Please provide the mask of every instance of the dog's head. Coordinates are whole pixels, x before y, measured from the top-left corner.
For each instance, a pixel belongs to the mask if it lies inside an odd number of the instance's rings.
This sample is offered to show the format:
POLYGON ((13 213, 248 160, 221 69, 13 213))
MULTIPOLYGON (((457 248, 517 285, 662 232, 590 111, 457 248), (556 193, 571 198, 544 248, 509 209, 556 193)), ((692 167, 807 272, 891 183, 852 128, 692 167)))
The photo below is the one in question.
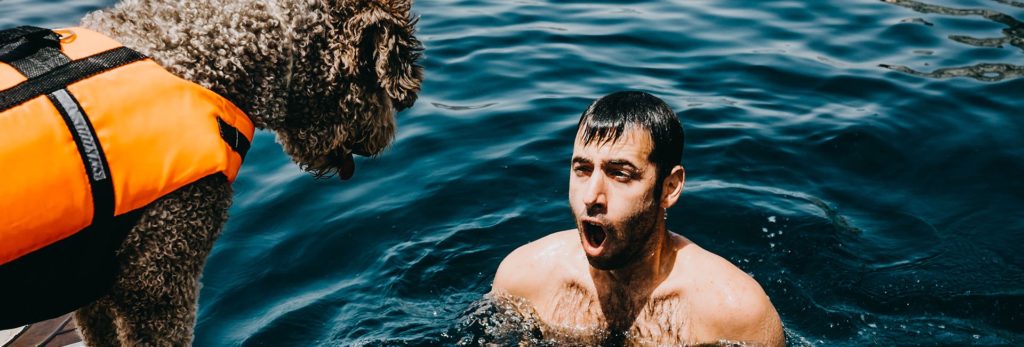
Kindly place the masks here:
POLYGON ((416 19, 410 14, 412 0, 319 0, 324 9, 322 21, 303 32, 299 31, 295 35, 309 35, 307 39, 297 39, 297 52, 292 62, 286 115, 280 125, 275 128, 279 141, 290 156, 304 169, 320 177, 338 174, 343 179, 349 178, 355 169, 352 155, 373 156, 385 149, 395 137, 395 113, 413 105, 417 97, 422 79, 422 68, 416 64, 422 50, 421 44, 413 35, 416 19))

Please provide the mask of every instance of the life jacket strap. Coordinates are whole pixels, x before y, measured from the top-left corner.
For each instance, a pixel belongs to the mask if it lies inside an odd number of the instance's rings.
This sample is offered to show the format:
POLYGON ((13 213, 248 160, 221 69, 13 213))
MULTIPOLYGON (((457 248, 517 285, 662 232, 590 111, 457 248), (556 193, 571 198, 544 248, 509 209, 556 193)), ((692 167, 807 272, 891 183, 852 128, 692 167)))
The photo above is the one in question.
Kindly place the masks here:
POLYGON ((45 36, 52 32, 52 30, 31 26, 20 26, 17 27, 0 31, 0 45, 5 45, 12 42, 15 42, 28 37, 45 36))
POLYGON ((124 47, 120 47, 85 58, 80 59, 52 69, 45 73, 31 78, 8 89, 0 92, 0 111, 6 110, 41 95, 48 94, 64 88, 68 85, 100 73, 147 58, 145 55, 124 47))
POLYGON ((92 224, 103 223, 114 217, 115 206, 113 184, 107 159, 93 127, 77 99, 65 89, 60 89, 47 95, 59 112, 75 142, 90 184, 94 210, 92 224))
POLYGON ((239 154, 243 161, 251 145, 249 140, 237 128, 226 122, 219 117, 217 117, 220 133, 221 136, 229 147, 234 151, 239 154))
POLYGON ((0 32, 0 61, 9 64, 28 78, 37 77, 55 68, 69 63, 70 59, 60 51, 60 35, 50 30, 29 26, 22 26, 0 32))

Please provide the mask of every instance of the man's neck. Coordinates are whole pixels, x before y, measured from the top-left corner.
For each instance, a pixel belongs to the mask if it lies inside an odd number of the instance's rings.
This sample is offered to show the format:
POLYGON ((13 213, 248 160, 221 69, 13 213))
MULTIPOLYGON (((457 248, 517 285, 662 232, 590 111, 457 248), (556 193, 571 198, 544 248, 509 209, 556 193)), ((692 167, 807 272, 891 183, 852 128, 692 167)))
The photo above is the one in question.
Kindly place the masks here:
POLYGON ((660 219, 650 242, 641 253, 639 258, 623 267, 615 270, 601 270, 590 266, 590 272, 605 316, 612 328, 625 328, 632 323, 641 308, 649 299, 655 288, 669 276, 675 261, 675 249, 672 236, 667 230, 662 219, 660 219))
POLYGON ((647 283, 659 283, 665 279, 672 269, 670 260, 674 261, 671 234, 666 230, 663 222, 657 225, 657 230, 653 233, 652 238, 644 250, 640 253, 640 257, 620 268, 612 270, 601 270, 591 266, 590 271, 596 285, 616 288, 633 287, 647 283))

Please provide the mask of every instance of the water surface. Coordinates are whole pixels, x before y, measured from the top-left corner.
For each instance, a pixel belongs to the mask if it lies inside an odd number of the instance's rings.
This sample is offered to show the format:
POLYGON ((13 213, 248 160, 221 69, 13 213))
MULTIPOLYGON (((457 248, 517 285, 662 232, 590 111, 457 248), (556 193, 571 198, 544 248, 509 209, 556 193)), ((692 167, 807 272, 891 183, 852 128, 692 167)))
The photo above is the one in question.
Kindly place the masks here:
MULTIPOLYGON (((196 334, 198 346, 419 345, 473 344, 497 323, 475 316, 501 259, 514 248, 554 231, 574 227, 567 203, 568 164, 577 118, 591 100, 615 90, 640 88, 664 98, 684 120, 688 181, 679 205, 670 210, 669 227, 738 265, 761 283, 778 309, 792 345, 1024 344, 1024 179, 1024 24, 1024 3, 1009 0, 633 1, 501 1, 419 1, 413 10, 421 15, 418 35, 424 42, 426 79, 418 104, 398 116, 399 132, 393 147, 377 159, 360 160, 353 181, 317 181, 291 164, 269 133, 259 132, 235 187, 231 218, 205 269, 196 334)), ((88 11, 114 3, 109 0, 50 1, 0 0, 0 24, 71 25, 88 11)))

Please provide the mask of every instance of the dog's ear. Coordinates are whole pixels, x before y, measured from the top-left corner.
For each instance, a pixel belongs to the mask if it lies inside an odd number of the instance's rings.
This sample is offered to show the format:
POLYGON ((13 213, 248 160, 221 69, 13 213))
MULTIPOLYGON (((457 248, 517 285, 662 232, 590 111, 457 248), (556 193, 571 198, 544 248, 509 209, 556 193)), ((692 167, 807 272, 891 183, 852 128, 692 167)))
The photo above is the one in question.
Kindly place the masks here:
POLYGON ((400 16, 409 17, 410 15, 412 4, 412 0, 380 0, 379 3, 383 6, 388 7, 390 12, 400 16))
POLYGON ((396 108, 403 109, 413 104, 419 91, 422 78, 422 67, 416 64, 422 53, 422 45, 413 34, 417 19, 411 16, 412 0, 378 0, 376 1, 355 1, 349 3, 350 16, 342 25, 342 34, 344 38, 350 40, 342 57, 346 73, 363 82, 370 83, 369 79, 375 79, 377 83, 395 103, 396 108))

